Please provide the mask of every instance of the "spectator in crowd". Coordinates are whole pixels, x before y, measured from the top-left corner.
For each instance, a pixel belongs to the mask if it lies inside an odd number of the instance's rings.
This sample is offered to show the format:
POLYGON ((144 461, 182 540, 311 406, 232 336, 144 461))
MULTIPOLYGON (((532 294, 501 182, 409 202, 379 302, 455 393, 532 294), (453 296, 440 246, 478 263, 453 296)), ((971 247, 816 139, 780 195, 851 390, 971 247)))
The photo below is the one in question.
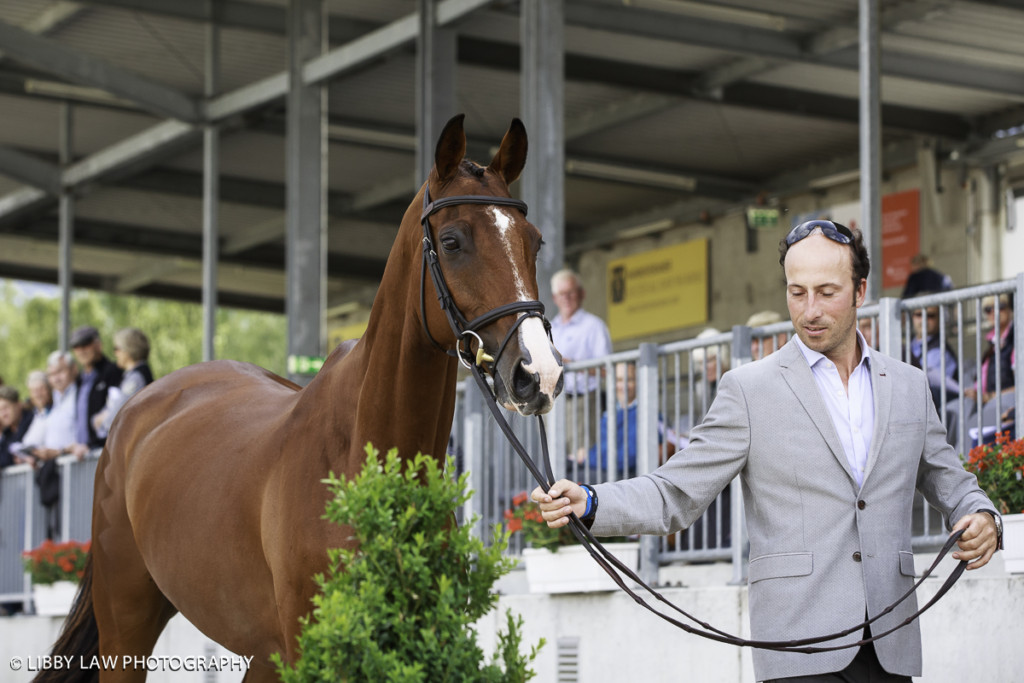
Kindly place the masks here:
POLYGON ((797 335, 777 353, 724 374, 714 404, 687 447, 651 474, 616 482, 583 486, 566 478, 532 493, 550 527, 563 527, 573 512, 599 536, 672 533, 693 524, 718 494, 738 475, 742 481, 750 549, 749 572, 750 638, 783 641, 825 635, 855 625, 867 616, 878 620, 839 639, 836 644, 853 644, 865 635, 894 632, 863 647, 811 654, 753 649, 756 681, 896 681, 908 683, 921 673, 922 658, 919 623, 906 619, 917 607, 913 597, 886 611, 914 582, 910 519, 917 490, 961 535, 952 559, 967 561, 969 571, 986 565, 1000 546, 1000 516, 947 442, 921 371, 869 348, 857 329, 857 310, 864 302, 870 260, 861 233, 829 221, 812 221, 796 226, 780 243, 780 261, 785 271, 787 304, 797 335))
POLYGON ((33 414, 26 410, 20 401, 18 391, 12 386, 0 386, 0 431, 0 469, 14 464, 21 448, 24 436, 32 424, 33 414))
POLYGON ((122 371, 102 353, 102 344, 98 330, 91 326, 81 326, 72 333, 70 344, 81 369, 77 382, 76 429, 76 443, 86 445, 89 450, 100 448, 105 444, 106 438, 97 434, 92 418, 105 407, 110 388, 118 386, 122 379, 122 371))
MULTIPOLYGON (((32 422, 22 441, 22 445, 31 451, 44 444, 49 414, 52 408, 52 395, 45 372, 37 370, 29 374, 26 382, 29 392, 32 416, 32 422)), ((34 452, 32 456, 20 454, 15 457, 15 462, 35 462, 34 452)))
MULTIPOLYGON (((716 394, 719 379, 729 368, 728 350, 722 350, 723 357, 720 363, 719 356, 720 344, 714 344, 708 346, 695 348, 692 352, 692 358, 694 369, 694 389, 693 396, 698 423, 713 401, 716 394)), ((720 330, 710 327, 701 331, 694 339, 703 340, 723 334, 720 330)))
MULTIPOLYGON (((577 273, 564 268, 553 275, 551 281, 552 295, 559 313, 551 320, 552 339, 564 362, 582 361, 602 357, 611 353, 612 348, 609 330, 603 320, 581 308, 585 294, 577 273)), ((563 396, 567 402, 568 423, 570 427, 569 443, 576 448, 576 457, 581 460, 588 447, 596 442, 597 427, 601 416, 600 385, 600 374, 591 370, 565 373, 563 396)))
POLYGON ((911 312, 911 318, 914 336, 910 345, 910 364, 921 369, 927 368, 926 372, 936 408, 941 410, 943 399, 948 403, 959 395, 958 368, 957 358, 948 342, 943 347, 940 342, 940 313, 938 305, 915 309, 911 312))
MULTIPOLYGON (((773 337, 752 337, 751 342, 751 356, 752 360, 758 360, 776 351, 784 345, 788 339, 788 333, 780 332, 773 337)), ((781 322, 783 318, 778 312, 770 310, 764 310, 751 315, 746 322, 747 327, 757 328, 781 322)))
POLYGON ((80 460, 88 451, 88 445, 76 441, 77 425, 77 367, 73 355, 69 352, 54 351, 49 355, 47 365, 47 378, 52 392, 52 407, 48 415, 44 443, 33 451, 37 458, 44 460, 52 459, 64 454, 75 454, 80 460))
POLYGON ((965 388, 963 394, 970 400, 967 404, 977 410, 977 401, 980 396, 982 407, 982 424, 986 426, 997 425, 1001 414, 1012 405, 1016 365, 1013 318, 1013 296, 1007 292, 995 297, 986 297, 982 303, 982 311, 989 331, 986 336, 988 344, 982 358, 976 386, 965 388))
POLYGON ((118 387, 110 389, 107 404, 102 411, 93 416, 93 425, 98 435, 106 438, 113 420, 121 406, 134 394, 153 381, 153 377, 148 361, 150 346, 147 336, 139 329, 130 327, 119 330, 114 336, 114 350, 116 363, 124 372, 123 379, 118 387))
POLYGON ((929 257, 921 252, 911 258, 911 271, 902 293, 901 298, 905 299, 920 295, 927 292, 939 292, 953 290, 953 283, 950 277, 934 268, 929 257))

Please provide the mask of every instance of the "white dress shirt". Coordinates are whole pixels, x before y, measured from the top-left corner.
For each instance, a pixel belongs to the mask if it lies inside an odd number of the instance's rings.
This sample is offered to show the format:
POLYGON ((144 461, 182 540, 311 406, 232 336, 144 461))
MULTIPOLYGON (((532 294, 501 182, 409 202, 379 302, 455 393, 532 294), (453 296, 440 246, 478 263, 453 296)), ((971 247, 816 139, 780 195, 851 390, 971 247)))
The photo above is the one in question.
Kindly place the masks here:
POLYGON ((861 357, 851 374, 845 387, 834 363, 823 355, 809 348, 796 336, 796 342, 808 363, 831 417, 851 469, 859 486, 862 486, 874 427, 874 409, 870 368, 870 359, 864 337, 857 331, 861 357))

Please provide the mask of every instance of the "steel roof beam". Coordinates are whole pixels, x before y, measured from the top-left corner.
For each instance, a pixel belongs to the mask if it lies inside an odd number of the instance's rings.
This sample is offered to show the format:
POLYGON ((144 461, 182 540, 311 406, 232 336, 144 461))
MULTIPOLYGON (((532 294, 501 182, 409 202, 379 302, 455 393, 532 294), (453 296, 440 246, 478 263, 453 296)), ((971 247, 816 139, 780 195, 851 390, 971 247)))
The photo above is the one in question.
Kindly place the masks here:
MULTIPOLYGON (((584 2, 567 0, 566 17, 569 25, 639 36, 726 51, 763 59, 837 67, 849 70, 858 69, 857 49, 848 48, 826 55, 816 55, 802 45, 799 38, 772 30, 743 26, 696 17, 669 14, 625 6, 619 2, 610 0, 584 2)), ((933 57, 918 57, 889 49, 883 52, 882 75, 901 77, 988 92, 1019 101, 1024 101, 1024 73, 973 66, 957 61, 933 57)))
POLYGON ((0 47, 6 55, 15 60, 80 85, 94 86, 137 103, 142 107, 156 114, 194 123, 200 119, 199 107, 196 102, 178 91, 143 78, 129 71, 118 68, 105 61, 66 46, 56 41, 43 38, 0 20, 0 47))
POLYGON ((0 146, 0 173, 52 194, 58 194, 61 190, 61 173, 59 168, 55 165, 37 157, 6 146, 0 146))

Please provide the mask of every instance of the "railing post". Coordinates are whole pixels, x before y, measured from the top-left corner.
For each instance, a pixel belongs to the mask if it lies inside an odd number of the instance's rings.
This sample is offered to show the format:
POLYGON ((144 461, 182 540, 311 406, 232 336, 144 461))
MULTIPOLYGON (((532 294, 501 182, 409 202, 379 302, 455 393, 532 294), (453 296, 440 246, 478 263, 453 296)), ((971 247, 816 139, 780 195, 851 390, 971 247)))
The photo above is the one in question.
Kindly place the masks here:
POLYGON ((472 534, 486 542, 483 534, 486 522, 484 518, 488 496, 486 490, 487 475, 483 456, 484 440, 484 408, 480 394, 468 379, 463 381, 463 413, 462 438, 463 458, 468 474, 467 487, 475 493, 467 500, 464 509, 464 523, 469 523, 475 514, 480 516, 471 527, 472 534))
MULTIPOLYGON (((1014 313, 1013 324, 1015 328, 1014 334, 1015 354, 1018 374, 1020 370, 1020 364, 1024 358, 1024 334, 1020 333, 1024 330, 1024 272, 1020 272, 1015 278, 1014 305, 1014 313)), ((1024 432, 1021 427, 1024 422, 1024 382, 1017 381, 1014 388, 1015 400, 1015 411, 1014 415, 1015 437, 1019 440, 1024 432)))
POLYGON ((545 421, 545 427, 548 443, 548 447, 552 460, 552 468, 555 479, 558 480, 566 477, 568 449, 566 424, 567 420, 566 400, 563 395, 554 401, 552 409, 549 415, 549 419, 545 421))
POLYGON ((897 359, 902 359, 902 339, 900 299, 891 297, 884 297, 879 300, 878 329, 878 351, 897 359))
MULTIPOLYGON (((641 343, 639 349, 640 353, 637 363, 637 474, 641 475, 651 472, 657 467, 659 442, 658 388, 658 346, 652 343, 641 343)), ((658 537, 644 534, 641 538, 639 573, 642 579, 651 586, 657 583, 659 570, 658 551, 658 537)))
POLYGON ((732 329, 731 353, 732 363, 732 367, 738 367, 752 361, 751 349, 752 335, 752 328, 745 325, 735 325, 732 329))

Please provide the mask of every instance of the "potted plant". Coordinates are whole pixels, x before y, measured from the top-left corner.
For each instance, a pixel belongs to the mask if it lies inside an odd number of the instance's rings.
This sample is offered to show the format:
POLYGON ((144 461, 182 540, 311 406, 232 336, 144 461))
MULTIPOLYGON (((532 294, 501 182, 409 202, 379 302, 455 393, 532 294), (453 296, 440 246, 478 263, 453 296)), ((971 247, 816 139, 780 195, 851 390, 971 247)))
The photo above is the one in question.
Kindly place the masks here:
POLYGON ((965 468, 977 476, 979 485, 997 507, 1002 516, 1004 531, 1004 549, 1002 553, 1006 570, 1012 573, 1024 573, 1024 439, 1010 440, 1010 431, 997 434, 995 443, 983 444, 972 448, 965 462, 965 468))
POLYGON ((84 571, 89 552, 90 542, 80 542, 72 540, 60 543, 48 539, 34 549, 23 553, 23 557, 25 569, 30 575, 33 587, 33 600, 37 615, 51 616, 68 614, 77 590, 77 585, 84 571))
MULTIPOLYGON (((522 533, 527 547, 523 549, 528 584, 532 593, 561 593, 615 590, 618 586, 592 557, 584 546, 578 544, 568 525, 555 529, 550 528, 543 519, 537 505, 529 500, 527 492, 521 492, 512 498, 512 507, 505 511, 506 529, 509 533, 522 533)), ((617 558, 636 572, 639 560, 639 542, 626 542, 625 538, 602 539, 602 544, 617 558)))

